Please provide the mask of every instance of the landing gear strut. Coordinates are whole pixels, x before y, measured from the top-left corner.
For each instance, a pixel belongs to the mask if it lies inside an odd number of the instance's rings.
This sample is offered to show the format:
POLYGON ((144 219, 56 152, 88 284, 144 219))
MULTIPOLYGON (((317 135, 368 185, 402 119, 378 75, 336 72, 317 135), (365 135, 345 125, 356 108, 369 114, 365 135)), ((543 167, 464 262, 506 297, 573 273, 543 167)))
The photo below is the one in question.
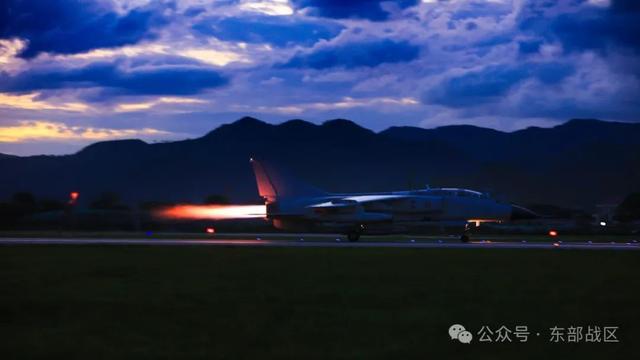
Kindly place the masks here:
POLYGON ((468 223, 467 223, 461 236, 460 237, 460 241, 464 243, 468 243, 470 240, 470 228, 468 223))

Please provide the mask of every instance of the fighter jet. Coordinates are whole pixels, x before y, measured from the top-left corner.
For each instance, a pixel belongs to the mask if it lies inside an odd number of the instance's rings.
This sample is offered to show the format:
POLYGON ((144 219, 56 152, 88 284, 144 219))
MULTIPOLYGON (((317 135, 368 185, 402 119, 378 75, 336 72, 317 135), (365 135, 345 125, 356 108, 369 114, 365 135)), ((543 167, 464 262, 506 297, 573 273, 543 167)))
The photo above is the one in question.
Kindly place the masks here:
POLYGON ((423 226, 438 226, 459 227, 461 231, 460 241, 469 242, 470 224, 478 225, 482 222, 501 222, 518 219, 538 217, 537 215, 525 208, 493 199, 488 194, 473 190, 457 188, 429 188, 414 190, 368 193, 356 193, 348 194, 328 193, 301 181, 290 174, 268 162, 252 158, 251 161, 255 175, 259 194, 265 201, 267 219, 272 221, 274 227, 284 230, 302 232, 328 232, 345 234, 349 241, 358 241, 361 235, 372 234, 400 233, 412 228, 423 226))

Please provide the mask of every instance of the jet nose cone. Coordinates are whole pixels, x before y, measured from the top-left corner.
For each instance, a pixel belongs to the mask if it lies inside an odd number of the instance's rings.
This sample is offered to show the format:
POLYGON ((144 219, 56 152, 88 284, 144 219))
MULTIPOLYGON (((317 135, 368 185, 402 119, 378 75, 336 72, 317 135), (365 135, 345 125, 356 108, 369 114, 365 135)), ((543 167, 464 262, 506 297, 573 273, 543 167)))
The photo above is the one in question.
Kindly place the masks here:
POLYGON ((510 218, 512 221, 517 220, 524 220, 540 218, 541 216, 530 210, 520 206, 513 204, 511 206, 511 216, 510 218))

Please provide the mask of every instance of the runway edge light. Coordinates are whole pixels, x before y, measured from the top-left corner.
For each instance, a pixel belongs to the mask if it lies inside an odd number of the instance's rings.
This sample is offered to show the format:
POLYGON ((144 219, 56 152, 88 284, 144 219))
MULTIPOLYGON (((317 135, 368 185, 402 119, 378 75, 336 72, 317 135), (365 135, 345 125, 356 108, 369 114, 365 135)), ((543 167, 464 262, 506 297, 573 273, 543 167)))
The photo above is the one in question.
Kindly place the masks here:
POLYGON ((75 191, 71 191, 69 195, 69 204, 74 205, 77 201, 79 197, 79 192, 75 191))

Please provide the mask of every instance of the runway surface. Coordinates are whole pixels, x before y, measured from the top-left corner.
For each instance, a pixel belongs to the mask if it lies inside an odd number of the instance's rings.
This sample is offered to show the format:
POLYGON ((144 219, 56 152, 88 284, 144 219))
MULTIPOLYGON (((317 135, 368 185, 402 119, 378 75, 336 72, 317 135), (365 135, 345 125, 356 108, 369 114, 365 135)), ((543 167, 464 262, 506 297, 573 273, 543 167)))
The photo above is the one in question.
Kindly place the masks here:
POLYGON ((306 240, 302 238, 295 240, 269 240, 257 238, 249 239, 174 240, 144 239, 92 239, 75 238, 71 239, 53 238, 0 238, 0 246, 19 245, 102 245, 125 246, 133 245, 138 246, 211 246, 234 247, 288 247, 311 248, 443 248, 472 249, 537 249, 560 250, 610 250, 629 251, 640 250, 640 243, 636 242, 617 243, 561 242, 491 241, 475 241, 464 243, 448 239, 444 240, 431 240, 375 241, 367 242, 366 239, 358 242, 349 242, 338 237, 332 241, 327 239, 323 240, 306 240))

